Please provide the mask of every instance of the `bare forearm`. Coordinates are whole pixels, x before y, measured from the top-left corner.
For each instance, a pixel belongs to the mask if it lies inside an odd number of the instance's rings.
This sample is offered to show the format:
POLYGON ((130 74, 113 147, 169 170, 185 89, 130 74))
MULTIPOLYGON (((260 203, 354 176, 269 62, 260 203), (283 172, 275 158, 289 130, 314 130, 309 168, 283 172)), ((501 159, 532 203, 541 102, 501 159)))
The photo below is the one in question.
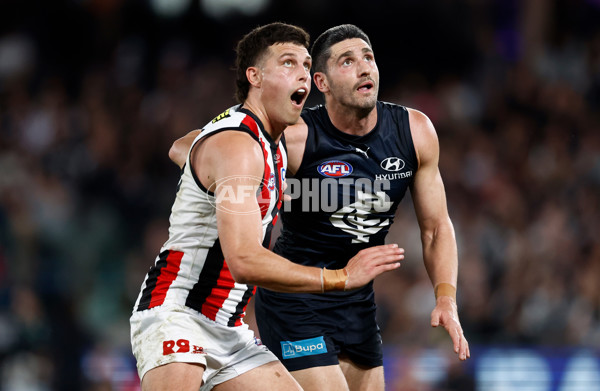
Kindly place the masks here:
POLYGON ((232 271, 237 282, 244 283, 264 287, 271 290, 283 292, 321 292, 322 288, 321 273, 321 269, 314 267, 308 267, 296 264, 264 248, 261 248, 254 251, 250 254, 248 253, 235 258, 235 265, 232 271))
POLYGON ((436 300, 436 305, 431 315, 431 327, 443 326, 451 337, 453 344, 454 352, 458 354, 459 359, 463 361, 470 357, 470 351, 468 342, 465 337, 459 319, 456 301, 457 267, 458 269, 457 250, 453 226, 448 218, 447 223, 440 225, 428 235, 424 234, 423 244, 425 264, 434 288, 436 300))
POLYGON ((430 230, 425 230, 422 232, 423 254, 425 266, 431 281, 434 287, 442 283, 447 283, 456 287, 457 283, 458 265, 457 249, 455 235, 453 226, 449 218, 447 221, 430 230))
POLYGON ((338 291, 355 289, 364 285, 381 273, 393 270, 400 266, 400 262, 404 257, 404 251, 395 244, 387 244, 368 248, 360 251, 349 260, 345 268, 336 270, 331 270, 304 266, 293 263, 265 249, 244 252, 245 256, 234 258, 234 267, 229 266, 236 281, 262 286, 272 290, 284 292, 319 292, 338 291))

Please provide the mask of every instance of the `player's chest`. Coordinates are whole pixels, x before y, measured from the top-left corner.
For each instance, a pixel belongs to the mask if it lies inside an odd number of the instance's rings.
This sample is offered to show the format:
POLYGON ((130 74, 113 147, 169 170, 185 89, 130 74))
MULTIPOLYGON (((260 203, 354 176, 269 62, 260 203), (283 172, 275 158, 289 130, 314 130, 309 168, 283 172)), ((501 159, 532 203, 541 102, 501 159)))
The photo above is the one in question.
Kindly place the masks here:
POLYGON ((378 181, 387 183, 387 187, 392 193, 396 188, 403 193, 408 185, 412 182, 417 167, 416 162, 409 149, 405 148, 394 140, 385 140, 377 139, 367 143, 351 142, 340 140, 329 140, 325 142, 321 139, 310 154, 305 155, 301 170, 296 174, 296 178, 310 178, 317 181, 336 182, 378 181))

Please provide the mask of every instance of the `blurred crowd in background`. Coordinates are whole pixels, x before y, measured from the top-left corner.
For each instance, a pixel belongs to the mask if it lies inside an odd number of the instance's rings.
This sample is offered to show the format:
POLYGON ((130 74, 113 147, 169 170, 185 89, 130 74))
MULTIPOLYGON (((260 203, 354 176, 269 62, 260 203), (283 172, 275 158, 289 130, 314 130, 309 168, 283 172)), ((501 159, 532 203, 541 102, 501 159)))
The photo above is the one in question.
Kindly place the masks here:
MULTIPOLYGON (((237 40, 255 26, 277 20, 297 24, 309 30, 313 39, 327 28, 339 23, 355 23, 370 35, 381 74, 380 99, 418 109, 429 115, 438 132, 441 149, 440 165, 459 248, 459 314, 471 345, 492 345, 600 347, 600 0, 439 0, 390 2, 382 0, 368 2, 307 0, 266 3, 255 16, 238 12, 210 17, 200 1, 191 2, 182 14, 161 16, 152 6, 166 2, 147 0, 63 0, 54 2, 3 0, 0 4, 0 390, 138 390, 139 384, 130 351, 128 319, 144 276, 167 237, 168 217, 180 171, 167 157, 172 142, 234 104, 233 49, 237 40)), ((402 268, 375 280, 379 319, 386 348, 409 351, 437 347, 452 354, 450 341, 444 331, 429 328, 429 316, 434 304, 431 285, 422 263, 419 230, 407 195, 388 238, 407 250, 402 268)), ((393 390, 466 390, 447 381, 433 389, 400 381, 393 390)), ((315 88, 307 105, 322 102, 315 88)))

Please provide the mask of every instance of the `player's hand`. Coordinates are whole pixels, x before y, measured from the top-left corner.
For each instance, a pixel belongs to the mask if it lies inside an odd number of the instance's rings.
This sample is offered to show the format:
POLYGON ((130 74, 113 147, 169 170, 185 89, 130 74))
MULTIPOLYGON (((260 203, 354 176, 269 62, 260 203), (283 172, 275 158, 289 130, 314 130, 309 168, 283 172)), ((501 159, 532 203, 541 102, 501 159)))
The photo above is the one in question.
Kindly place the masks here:
POLYGON ((400 261, 404 259, 404 248, 399 248, 397 244, 384 245, 376 246, 361 250, 350 260, 345 268, 348 274, 345 289, 348 290, 358 288, 368 283, 378 275, 384 272, 396 269, 400 266, 400 261))
POLYGON ((463 361, 470 357, 470 351, 468 342, 465 337, 459 320, 456 303, 453 298, 446 296, 439 296, 436 301, 436 306, 432 312, 431 317, 431 326, 434 327, 441 325, 447 330, 453 342, 454 352, 458 354, 459 359, 463 361))

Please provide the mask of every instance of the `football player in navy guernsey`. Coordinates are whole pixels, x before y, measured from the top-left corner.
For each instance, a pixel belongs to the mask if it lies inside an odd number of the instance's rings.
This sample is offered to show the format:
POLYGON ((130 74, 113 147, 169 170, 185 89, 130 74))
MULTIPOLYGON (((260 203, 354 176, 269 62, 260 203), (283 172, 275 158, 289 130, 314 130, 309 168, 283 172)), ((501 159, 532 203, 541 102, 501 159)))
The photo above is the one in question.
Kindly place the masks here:
POLYGON ((334 270, 291 262, 267 249, 271 230, 282 202, 284 178, 287 156, 280 140, 283 129, 297 122, 310 88, 311 57, 308 52, 309 35, 300 28, 279 22, 254 29, 240 41, 237 48, 237 97, 241 104, 227 110, 205 126, 193 141, 186 157, 170 218, 169 237, 144 280, 130 320, 132 345, 143 390, 298 390, 302 389, 273 353, 263 346, 243 321, 246 306, 259 284, 271 291, 320 293, 355 289, 369 283, 380 273, 397 268, 404 252, 396 245, 383 245, 360 252, 345 266, 334 270))
MULTIPOLYGON (((371 44, 367 35, 355 25, 340 25, 325 31, 314 43, 312 49, 314 85, 324 94, 325 104, 304 110, 299 123, 286 129, 284 134, 288 155, 288 183, 292 200, 282 212, 282 230, 272 250, 298 264, 336 269, 342 267, 359 251, 384 242, 398 205, 406 191, 410 189, 421 233, 424 263, 432 284, 435 306, 431 315, 431 327, 443 326, 450 335, 454 350, 460 360, 466 360, 471 354, 459 320, 456 301, 458 258, 454 229, 448 214, 445 192, 438 166, 439 146, 434 127, 426 115, 416 110, 378 100, 379 74, 371 44), (316 194, 322 197, 316 204, 310 200, 316 194), (315 182, 320 185, 315 192, 315 182)), ((255 303, 256 318, 262 340, 279 358, 305 390, 384 390, 383 358, 380 332, 376 322, 373 287, 371 283, 352 291, 309 294, 277 292, 268 288, 258 290, 255 303)), ((170 153, 173 160, 181 166, 193 133, 175 142, 170 153)))

